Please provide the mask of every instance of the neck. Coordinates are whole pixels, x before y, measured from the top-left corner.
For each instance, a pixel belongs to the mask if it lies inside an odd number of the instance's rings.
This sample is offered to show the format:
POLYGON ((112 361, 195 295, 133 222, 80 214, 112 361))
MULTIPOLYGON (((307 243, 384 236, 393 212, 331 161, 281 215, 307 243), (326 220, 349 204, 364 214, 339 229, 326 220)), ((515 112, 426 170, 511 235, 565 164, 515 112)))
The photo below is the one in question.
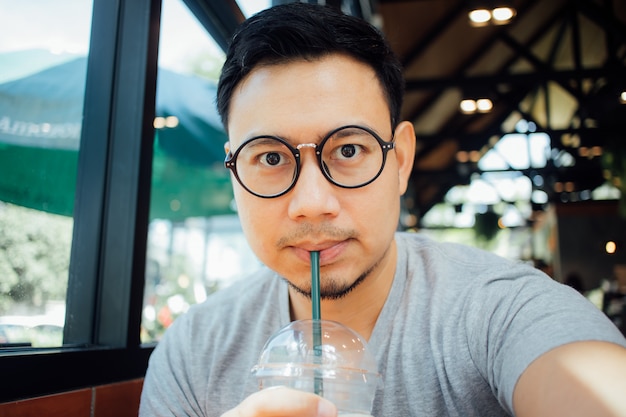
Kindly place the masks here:
MULTIPOLYGON (((395 242, 393 240, 388 254, 384 256, 380 263, 362 283, 344 297, 337 300, 326 299, 321 301, 321 319, 335 321, 347 326, 369 340, 379 315, 385 303, 393 282, 395 272, 397 256, 395 242)), ((291 315, 293 320, 310 319, 312 310, 311 300, 307 297, 290 288, 289 292, 290 296, 291 315)))

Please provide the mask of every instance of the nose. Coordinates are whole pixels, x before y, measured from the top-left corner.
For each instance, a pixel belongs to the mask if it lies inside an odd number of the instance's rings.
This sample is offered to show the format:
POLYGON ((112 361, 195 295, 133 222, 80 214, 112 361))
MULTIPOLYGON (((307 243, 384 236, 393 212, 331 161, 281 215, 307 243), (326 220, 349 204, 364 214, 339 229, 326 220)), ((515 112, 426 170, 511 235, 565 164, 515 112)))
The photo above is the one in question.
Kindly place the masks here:
POLYGON ((299 177, 294 187, 285 197, 289 198, 288 216, 292 219, 299 219, 306 218, 313 219, 317 217, 331 217, 336 216, 339 212, 339 202, 337 198, 337 192, 340 192, 339 188, 334 185, 327 180, 322 173, 315 157, 315 148, 308 150, 304 150, 301 154, 301 164, 299 177))

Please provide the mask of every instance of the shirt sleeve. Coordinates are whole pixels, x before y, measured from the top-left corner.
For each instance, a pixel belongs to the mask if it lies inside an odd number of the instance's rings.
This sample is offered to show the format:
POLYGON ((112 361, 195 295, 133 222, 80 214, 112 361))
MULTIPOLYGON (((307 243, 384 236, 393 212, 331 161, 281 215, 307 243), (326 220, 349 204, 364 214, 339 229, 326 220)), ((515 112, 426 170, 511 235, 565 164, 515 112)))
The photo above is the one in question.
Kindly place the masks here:
POLYGON ((189 324, 186 315, 182 315, 172 324, 154 350, 150 358, 142 392, 139 413, 139 417, 199 416, 203 416, 198 395, 189 382, 194 380, 189 374, 192 370, 188 369, 188 362, 183 359, 188 358, 193 354, 189 350, 192 343, 186 343, 185 335, 191 333, 183 331, 189 324))
POLYGON ((492 272, 493 278, 481 280, 479 285, 472 289, 470 297, 473 306, 466 316, 469 341, 472 357, 503 407, 513 416, 513 392, 518 379, 530 363, 549 350, 568 343, 591 340, 609 341, 626 347, 626 340, 613 323, 589 301, 575 290, 558 282, 529 266, 509 265, 506 269, 492 272))

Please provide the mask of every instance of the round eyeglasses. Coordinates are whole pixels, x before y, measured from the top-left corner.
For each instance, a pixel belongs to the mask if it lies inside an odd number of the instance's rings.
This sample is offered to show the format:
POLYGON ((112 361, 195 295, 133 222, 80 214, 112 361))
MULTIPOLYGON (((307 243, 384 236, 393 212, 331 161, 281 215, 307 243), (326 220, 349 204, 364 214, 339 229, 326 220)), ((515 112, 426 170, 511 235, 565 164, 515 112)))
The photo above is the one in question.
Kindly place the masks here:
POLYGON ((395 146, 393 140, 386 142, 370 129, 362 126, 348 125, 333 130, 325 136, 319 144, 310 143, 300 144, 294 147, 282 138, 274 136, 259 136, 248 139, 233 153, 229 151, 224 162, 225 167, 231 170, 239 183, 249 192, 259 197, 270 198, 281 196, 291 190, 295 185, 299 177, 301 164, 301 148, 314 148, 320 169, 327 180, 342 188, 359 188, 373 182, 383 170, 386 160, 387 152, 395 146))

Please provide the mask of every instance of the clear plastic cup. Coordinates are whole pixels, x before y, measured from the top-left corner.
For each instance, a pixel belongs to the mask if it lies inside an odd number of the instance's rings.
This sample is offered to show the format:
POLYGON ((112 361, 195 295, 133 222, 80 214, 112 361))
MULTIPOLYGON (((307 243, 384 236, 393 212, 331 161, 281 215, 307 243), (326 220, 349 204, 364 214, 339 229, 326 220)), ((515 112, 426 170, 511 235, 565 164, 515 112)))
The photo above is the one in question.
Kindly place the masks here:
POLYGON ((257 379, 260 389, 278 386, 284 386, 304 391, 316 393, 333 402, 337 407, 341 416, 370 416, 375 393, 382 382, 374 356, 368 348, 365 339, 349 328, 339 323, 325 320, 302 320, 292 322, 275 333, 266 343, 257 363, 252 370, 257 379), (315 326, 317 326, 319 337, 315 336, 315 326))

